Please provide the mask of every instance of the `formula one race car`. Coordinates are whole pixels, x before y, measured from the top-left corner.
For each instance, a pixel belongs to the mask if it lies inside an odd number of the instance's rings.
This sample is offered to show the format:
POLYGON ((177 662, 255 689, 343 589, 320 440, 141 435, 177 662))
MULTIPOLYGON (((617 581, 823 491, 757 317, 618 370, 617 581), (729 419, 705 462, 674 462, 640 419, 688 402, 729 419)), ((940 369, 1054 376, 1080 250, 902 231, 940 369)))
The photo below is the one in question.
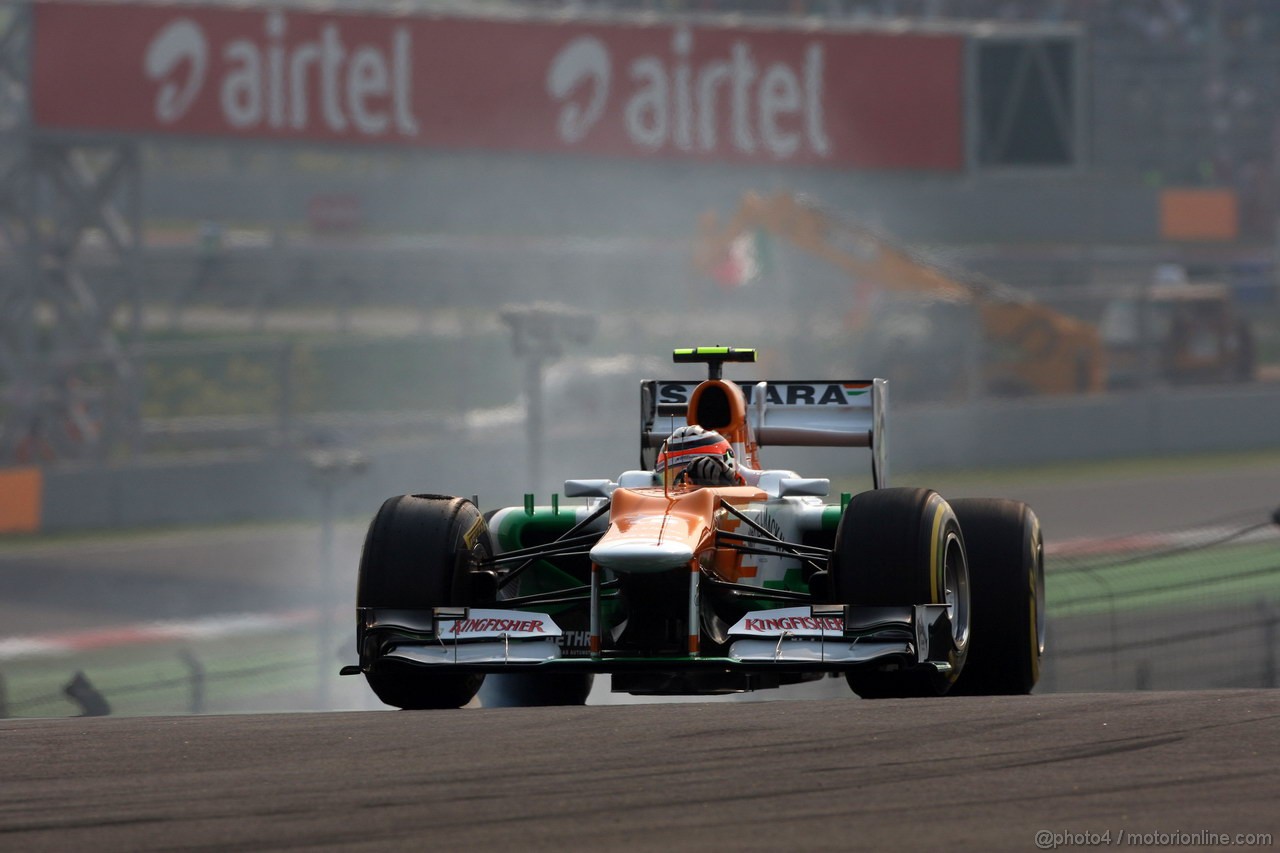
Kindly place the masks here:
POLYGON ((675 350, 675 362, 706 363, 709 377, 701 382, 648 380, 641 385, 641 467, 610 479, 568 480, 564 495, 587 500, 580 506, 526 504, 483 513, 468 499, 433 494, 388 498, 371 522, 361 558, 357 595, 358 666, 344 667, 345 674, 362 673, 383 703, 406 709, 460 707, 474 698, 486 674, 519 675, 527 704, 584 703, 595 673, 610 673, 612 691, 641 695, 716 694, 775 687, 841 674, 862 698, 936 696, 948 693, 1021 694, 1035 686, 1044 645, 1044 590, 1041 534, 1036 516, 1024 503, 994 499, 946 500, 928 488, 888 488, 885 380, 735 383, 722 378, 724 363, 755 361, 755 350, 702 347, 675 350), (771 445, 869 447, 874 488, 826 504, 830 481, 759 467, 759 449, 771 445), (667 441, 676 432, 717 444, 708 464, 722 479, 707 485, 688 475, 698 441, 675 449, 667 441))

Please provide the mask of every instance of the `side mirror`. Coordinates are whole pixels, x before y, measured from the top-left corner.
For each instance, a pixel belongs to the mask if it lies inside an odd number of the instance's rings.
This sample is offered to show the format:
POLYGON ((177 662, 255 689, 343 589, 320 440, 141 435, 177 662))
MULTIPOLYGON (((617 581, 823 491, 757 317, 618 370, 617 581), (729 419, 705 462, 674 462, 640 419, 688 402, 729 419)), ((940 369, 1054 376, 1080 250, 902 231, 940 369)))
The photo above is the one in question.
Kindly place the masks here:
POLYGON ((830 480, 825 478, 784 478, 779 481, 779 497, 796 496, 806 496, 825 497, 830 494, 830 480))
POLYGON ((588 497, 609 498, 617 484, 607 479, 584 479, 580 480, 573 479, 564 481, 564 493, 566 497, 588 497))

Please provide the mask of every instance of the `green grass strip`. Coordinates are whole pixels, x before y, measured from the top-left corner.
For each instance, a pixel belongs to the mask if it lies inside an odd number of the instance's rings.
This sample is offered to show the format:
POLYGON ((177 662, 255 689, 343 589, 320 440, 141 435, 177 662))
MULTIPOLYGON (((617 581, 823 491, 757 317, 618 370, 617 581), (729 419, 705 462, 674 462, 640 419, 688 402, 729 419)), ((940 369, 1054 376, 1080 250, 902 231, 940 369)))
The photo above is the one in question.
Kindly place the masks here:
POLYGON ((1077 615, 1118 610, 1129 611, 1181 605, 1201 606, 1251 602, 1266 598, 1280 598, 1280 547, 1273 541, 1208 548, 1204 550, 1109 561, 1050 562, 1046 578, 1046 604, 1050 616, 1077 615))

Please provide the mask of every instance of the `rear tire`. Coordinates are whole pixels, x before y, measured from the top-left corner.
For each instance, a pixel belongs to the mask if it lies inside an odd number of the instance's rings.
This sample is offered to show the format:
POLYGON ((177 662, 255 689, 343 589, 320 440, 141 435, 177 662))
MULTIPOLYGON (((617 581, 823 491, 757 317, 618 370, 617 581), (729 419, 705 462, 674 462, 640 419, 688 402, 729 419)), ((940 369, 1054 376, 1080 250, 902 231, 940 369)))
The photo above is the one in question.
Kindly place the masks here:
POLYGON ((951 502, 963 531, 970 564, 974 629, 968 661, 952 692, 968 695, 1018 695, 1030 693, 1038 681, 1045 644, 1045 597, 1042 538, 1038 519, 1029 506, 1012 500, 992 499, 962 499, 951 502))
POLYGON ((950 672, 942 673, 930 665, 895 669, 864 668, 847 673, 846 678, 853 691, 863 698, 938 696, 947 693, 964 666, 968 650, 969 602, 968 573, 964 542, 959 524, 949 504, 933 490, 913 488, 876 489, 853 496, 838 526, 832 560, 832 581, 838 602, 854 605, 910 605, 930 603, 952 605, 952 650, 949 656, 950 672))
MULTIPOLYGON (((468 587, 465 562, 458 559, 460 552, 469 551, 477 558, 489 558, 493 552, 486 523, 474 504, 462 498, 433 495, 404 495, 386 499, 369 526, 361 558, 357 588, 357 606, 425 610, 438 606, 463 605, 468 587)), ((431 670, 412 664, 381 660, 358 622, 357 642, 369 686, 383 703, 404 709, 458 708, 472 701, 485 675, 431 670)))

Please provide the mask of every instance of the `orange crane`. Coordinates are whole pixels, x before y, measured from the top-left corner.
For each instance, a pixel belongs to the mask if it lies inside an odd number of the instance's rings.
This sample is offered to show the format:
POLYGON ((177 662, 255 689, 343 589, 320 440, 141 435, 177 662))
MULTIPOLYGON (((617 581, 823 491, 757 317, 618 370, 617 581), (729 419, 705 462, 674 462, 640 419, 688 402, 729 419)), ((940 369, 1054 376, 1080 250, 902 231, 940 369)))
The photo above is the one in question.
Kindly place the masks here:
POLYGON ((922 311, 930 304, 946 303, 973 308, 980 324, 982 346, 982 383, 987 394, 1062 394, 1103 390, 1106 379, 1105 350, 1097 327, 1041 303, 1007 285, 975 278, 964 279, 938 268, 867 225, 829 213, 807 198, 784 192, 767 196, 747 191, 732 214, 722 221, 713 211, 703 215, 695 248, 695 266, 705 274, 714 275, 744 236, 759 231, 785 241, 847 273, 854 284, 854 308, 849 322, 857 329, 876 320, 868 315, 872 295, 916 297, 922 311))

